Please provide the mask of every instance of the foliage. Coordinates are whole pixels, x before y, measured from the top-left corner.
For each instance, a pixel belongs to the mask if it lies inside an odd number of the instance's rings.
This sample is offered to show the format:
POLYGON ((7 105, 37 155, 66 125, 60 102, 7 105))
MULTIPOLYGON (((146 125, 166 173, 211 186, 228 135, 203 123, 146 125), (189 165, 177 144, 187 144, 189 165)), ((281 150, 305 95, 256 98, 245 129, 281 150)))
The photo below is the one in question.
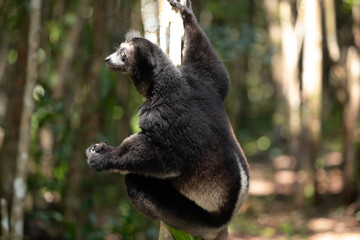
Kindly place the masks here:
POLYGON ((197 238, 190 235, 189 234, 182 231, 176 229, 168 225, 167 226, 168 228, 171 233, 175 239, 176 240, 201 240, 201 238, 197 238))

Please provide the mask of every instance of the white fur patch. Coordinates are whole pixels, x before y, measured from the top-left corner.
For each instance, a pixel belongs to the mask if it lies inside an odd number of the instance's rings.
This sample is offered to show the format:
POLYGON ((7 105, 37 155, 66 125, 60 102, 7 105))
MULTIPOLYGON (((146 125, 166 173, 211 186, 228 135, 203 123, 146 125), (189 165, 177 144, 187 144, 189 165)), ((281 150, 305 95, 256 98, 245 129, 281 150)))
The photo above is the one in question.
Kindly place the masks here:
POLYGON ((206 185, 197 189, 193 188, 193 189, 187 191, 183 189, 180 192, 188 198, 193 201, 199 206, 209 212, 217 212, 224 202, 223 195, 222 186, 219 186, 219 184, 211 184, 210 182, 210 185, 206 185))
POLYGON ((115 65, 119 65, 123 64, 121 60, 120 62, 120 57, 119 57, 117 52, 115 52, 109 56, 110 58, 110 62, 115 65))
POLYGON ((248 177, 246 174, 245 170, 244 170, 242 165, 240 162, 240 157, 235 153, 237 161, 239 166, 240 174, 240 184, 241 188, 239 194, 238 201, 237 199, 235 210, 233 214, 234 216, 245 201, 248 195, 248 177))

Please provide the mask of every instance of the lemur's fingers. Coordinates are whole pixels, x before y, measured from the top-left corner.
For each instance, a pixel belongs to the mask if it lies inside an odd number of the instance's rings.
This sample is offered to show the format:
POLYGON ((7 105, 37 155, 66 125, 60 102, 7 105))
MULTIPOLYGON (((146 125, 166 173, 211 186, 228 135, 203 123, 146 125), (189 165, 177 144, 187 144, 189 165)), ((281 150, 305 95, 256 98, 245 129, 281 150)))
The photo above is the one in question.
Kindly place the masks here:
POLYGON ((180 10, 181 15, 185 25, 185 22, 192 18, 193 14, 192 9, 191 2, 190 0, 186 0, 186 1, 185 5, 183 5, 179 2, 175 0, 169 0, 167 1, 171 4, 170 5, 180 10))
POLYGON ((186 0, 186 6, 191 12, 192 10, 192 4, 190 0, 186 0))
POLYGON ((179 2, 175 0, 168 0, 168 1, 172 7, 178 8, 180 11, 181 12, 183 12, 186 8, 179 2))

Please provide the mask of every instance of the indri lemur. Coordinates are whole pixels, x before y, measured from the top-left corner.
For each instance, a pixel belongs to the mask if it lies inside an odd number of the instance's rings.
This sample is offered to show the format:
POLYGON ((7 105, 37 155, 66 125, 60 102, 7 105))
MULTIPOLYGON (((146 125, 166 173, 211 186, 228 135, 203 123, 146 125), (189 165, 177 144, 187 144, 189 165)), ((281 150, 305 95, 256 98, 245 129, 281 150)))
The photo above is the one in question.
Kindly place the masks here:
POLYGON ((159 46, 141 37, 138 33, 130 32, 126 35, 126 41, 121 44, 117 51, 105 59, 107 68, 129 74, 138 91, 146 100, 140 109, 139 127, 142 131, 129 137, 118 147, 109 146, 104 143, 94 144, 87 149, 88 164, 97 171, 117 170, 126 175, 125 179, 128 193, 134 207, 147 216, 153 219, 158 219, 176 228, 205 239, 227 239, 227 224, 237 212, 247 196, 249 179, 247 161, 235 137, 223 105, 223 101, 228 92, 229 84, 229 76, 222 62, 205 34, 200 27, 192 11, 190 0, 186 0, 186 7, 173 0, 167 0, 171 5, 180 10, 185 30, 182 66, 175 66, 159 46))

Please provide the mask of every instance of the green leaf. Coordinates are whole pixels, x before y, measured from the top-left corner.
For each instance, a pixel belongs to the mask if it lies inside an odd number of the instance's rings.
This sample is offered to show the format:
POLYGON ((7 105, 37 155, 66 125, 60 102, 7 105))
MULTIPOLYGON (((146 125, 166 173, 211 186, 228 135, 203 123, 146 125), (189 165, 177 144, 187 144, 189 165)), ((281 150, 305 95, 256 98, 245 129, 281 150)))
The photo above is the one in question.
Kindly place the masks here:
POLYGON ((201 240, 203 239, 199 238, 194 237, 187 233, 176 229, 168 225, 167 226, 168 228, 171 233, 175 239, 176 240, 201 240))

